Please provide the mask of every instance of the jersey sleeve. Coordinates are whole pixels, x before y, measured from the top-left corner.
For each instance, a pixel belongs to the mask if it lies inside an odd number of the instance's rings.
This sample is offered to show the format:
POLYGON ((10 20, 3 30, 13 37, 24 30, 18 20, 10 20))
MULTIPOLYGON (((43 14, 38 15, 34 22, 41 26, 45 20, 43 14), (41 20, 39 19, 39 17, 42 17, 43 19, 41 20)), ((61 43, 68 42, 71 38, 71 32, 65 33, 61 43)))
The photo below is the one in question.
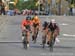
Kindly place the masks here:
POLYGON ((22 30, 25 24, 25 20, 22 20, 21 24, 22 30))

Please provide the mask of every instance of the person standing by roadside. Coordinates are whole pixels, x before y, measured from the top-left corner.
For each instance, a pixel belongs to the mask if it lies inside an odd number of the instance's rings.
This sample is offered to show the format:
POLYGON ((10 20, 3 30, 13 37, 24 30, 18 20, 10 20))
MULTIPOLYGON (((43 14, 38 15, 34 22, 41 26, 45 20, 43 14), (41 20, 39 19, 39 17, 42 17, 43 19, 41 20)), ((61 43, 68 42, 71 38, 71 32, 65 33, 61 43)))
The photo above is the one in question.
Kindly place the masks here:
POLYGON ((1 13, 3 15, 5 15, 5 6, 6 5, 2 4, 1 13))

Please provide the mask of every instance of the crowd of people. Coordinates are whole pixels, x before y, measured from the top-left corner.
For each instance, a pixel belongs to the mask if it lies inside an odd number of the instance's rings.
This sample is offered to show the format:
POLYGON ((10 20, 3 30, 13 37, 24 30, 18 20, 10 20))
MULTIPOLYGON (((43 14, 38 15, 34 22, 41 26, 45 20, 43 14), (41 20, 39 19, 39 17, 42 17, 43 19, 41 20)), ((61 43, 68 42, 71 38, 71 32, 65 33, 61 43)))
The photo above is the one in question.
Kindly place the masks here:
POLYGON ((22 27, 22 41, 24 38, 24 33, 23 35, 24 30, 28 32, 26 32, 27 34, 27 46, 29 46, 30 39, 30 35, 31 33, 29 32, 32 32, 32 40, 33 42, 35 37, 34 36, 35 32, 33 31, 37 30, 38 31, 37 34, 38 34, 40 30, 43 34, 42 36, 46 35, 47 37, 46 36, 47 42, 48 45, 49 43, 49 42, 51 38, 52 37, 50 37, 52 32, 54 32, 53 35, 55 38, 56 40, 56 38, 59 34, 60 30, 58 25, 55 20, 56 19, 51 19, 50 22, 45 21, 42 26, 41 21, 37 15, 35 15, 31 18, 32 17, 28 15, 27 17, 22 20, 21 29, 22 27), (41 29, 42 27, 42 31, 41 29))

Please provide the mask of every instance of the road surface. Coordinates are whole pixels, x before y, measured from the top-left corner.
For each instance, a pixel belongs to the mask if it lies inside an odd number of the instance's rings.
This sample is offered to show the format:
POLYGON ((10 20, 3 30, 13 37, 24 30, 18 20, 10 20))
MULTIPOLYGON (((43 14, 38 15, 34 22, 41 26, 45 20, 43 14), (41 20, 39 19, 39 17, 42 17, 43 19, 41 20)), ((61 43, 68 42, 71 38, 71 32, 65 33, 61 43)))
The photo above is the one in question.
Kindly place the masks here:
POLYGON ((41 18, 41 23, 43 23, 45 21, 49 21, 54 18, 56 19, 56 23, 57 21, 59 26, 60 26, 60 31, 61 29, 60 34, 59 36, 58 36, 60 40, 60 42, 55 44, 54 47, 54 51, 52 52, 50 52, 48 46, 47 48, 47 44, 44 50, 41 45, 40 46, 42 33, 40 30, 39 35, 37 39, 37 43, 35 44, 33 44, 33 43, 30 38, 30 48, 29 46, 28 50, 25 50, 22 45, 21 40, 22 42, 21 37, 21 24, 20 26, 22 19, 26 16, 7 16, 7 20, 8 19, 1 29, 0 30, 1 30, 0 33, 0 56, 75 56, 75 17, 70 16, 66 17, 62 16, 47 16, 49 17, 45 16, 39 16, 40 20, 41 18))

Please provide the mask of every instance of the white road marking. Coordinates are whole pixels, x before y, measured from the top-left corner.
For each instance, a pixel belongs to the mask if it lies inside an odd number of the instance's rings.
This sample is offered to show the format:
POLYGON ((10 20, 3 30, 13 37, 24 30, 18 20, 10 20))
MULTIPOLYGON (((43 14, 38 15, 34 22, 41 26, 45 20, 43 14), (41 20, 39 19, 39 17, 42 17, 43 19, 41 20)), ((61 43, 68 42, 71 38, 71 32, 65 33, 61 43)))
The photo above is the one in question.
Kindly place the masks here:
POLYGON ((70 24, 65 23, 61 23, 63 24, 59 24, 65 26, 70 24))
POLYGON ((67 34, 63 34, 63 36, 66 36, 75 37, 75 35, 67 34))

